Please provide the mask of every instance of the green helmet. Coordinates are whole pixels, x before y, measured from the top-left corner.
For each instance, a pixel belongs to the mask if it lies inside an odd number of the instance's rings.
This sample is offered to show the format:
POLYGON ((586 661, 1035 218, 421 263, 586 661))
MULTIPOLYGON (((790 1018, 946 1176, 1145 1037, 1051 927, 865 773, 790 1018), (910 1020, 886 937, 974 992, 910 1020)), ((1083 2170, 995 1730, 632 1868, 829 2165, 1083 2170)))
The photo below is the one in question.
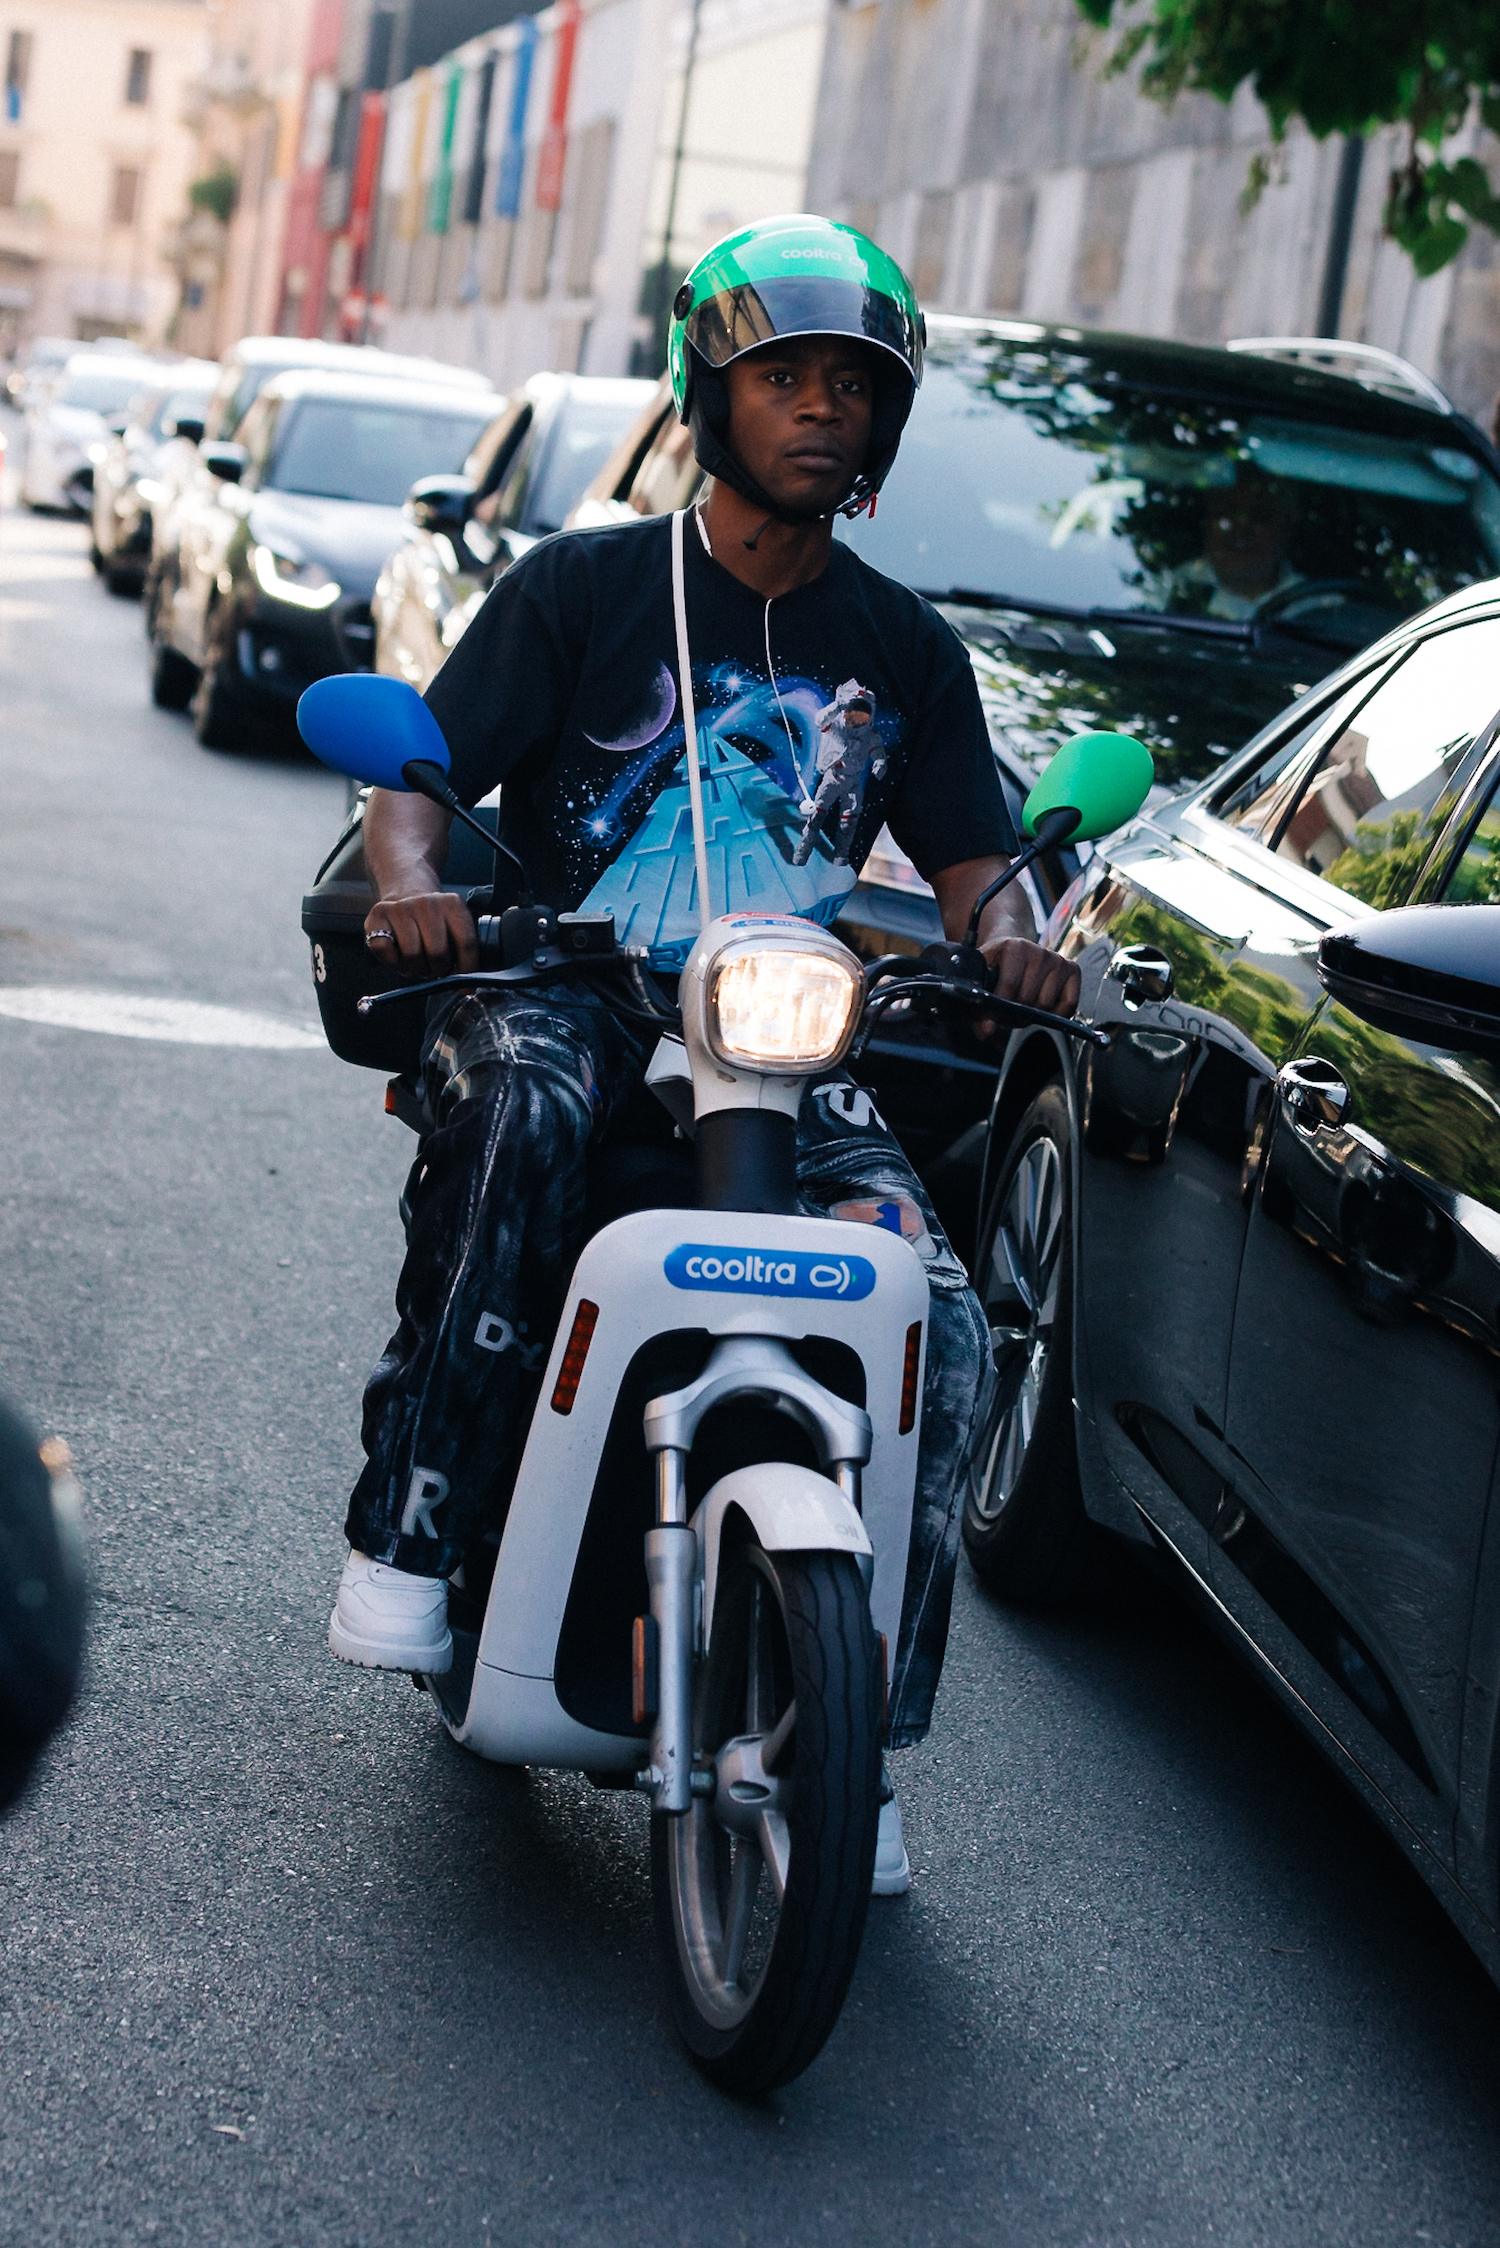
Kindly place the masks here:
POLYGON ((695 264, 674 298, 668 338, 668 364, 678 416, 691 427, 700 465, 775 512, 768 498, 727 450, 728 401, 721 372, 731 361, 779 337, 844 335, 877 348, 879 375, 868 460, 842 510, 848 513, 869 503, 889 473, 921 374, 925 327, 911 284, 895 261, 855 228, 803 213, 766 219, 725 238, 695 264))

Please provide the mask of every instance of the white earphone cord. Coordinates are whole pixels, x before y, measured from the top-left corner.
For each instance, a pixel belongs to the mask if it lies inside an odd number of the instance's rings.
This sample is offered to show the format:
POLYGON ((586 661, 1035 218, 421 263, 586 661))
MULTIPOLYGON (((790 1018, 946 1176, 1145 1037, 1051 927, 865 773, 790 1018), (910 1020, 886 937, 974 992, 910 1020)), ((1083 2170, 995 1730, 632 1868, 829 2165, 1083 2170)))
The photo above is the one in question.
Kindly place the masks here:
POLYGON ((697 727, 686 610, 684 542, 684 512, 676 512, 672 517, 671 536, 672 587, 677 649, 679 693, 683 722, 699 907, 700 930, 706 930, 713 916, 709 893, 706 830, 699 761, 697 727))

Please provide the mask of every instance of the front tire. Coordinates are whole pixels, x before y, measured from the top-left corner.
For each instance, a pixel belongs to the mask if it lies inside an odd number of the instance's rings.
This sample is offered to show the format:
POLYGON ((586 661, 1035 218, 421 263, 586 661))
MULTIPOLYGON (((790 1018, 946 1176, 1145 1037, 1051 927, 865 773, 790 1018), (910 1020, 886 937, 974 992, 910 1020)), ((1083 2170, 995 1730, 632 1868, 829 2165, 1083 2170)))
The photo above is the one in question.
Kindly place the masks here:
POLYGON ((881 1707, 878 1658, 865 1587, 851 1557, 816 1553, 770 1554, 748 1543, 726 1557, 719 1580, 710 1647, 700 1669, 695 1700, 695 1762, 717 1764, 719 1788, 680 1817, 657 1813, 652 1820, 652 1878, 659 1946, 677 2026, 701 2072, 725 2091, 751 2097, 785 2084, 809 2067, 834 2027, 856 1963, 870 1896, 878 1823, 881 1707))
POLYGON ((1055 1081, 1044 1087, 1020 1121, 1006 1154, 981 1229, 976 1284, 990 1333, 995 1380, 990 1407, 972 1453, 962 1527, 964 1543, 976 1575, 997 1594, 1021 1603, 1038 1604, 1084 1594, 1091 1588, 1101 1537, 1084 1510, 1078 1472, 1072 1401, 1072 1130, 1066 1091, 1055 1081))
POLYGON ((236 670, 232 639, 226 651, 222 635, 211 627, 204 662, 191 703, 194 733, 201 747, 218 750, 234 750, 243 746, 245 731, 243 690, 238 690, 235 681, 236 670))
POLYGON ((159 708, 175 711, 185 710, 192 699, 197 681, 197 668, 169 645, 157 639, 153 644, 150 685, 152 701, 159 708))

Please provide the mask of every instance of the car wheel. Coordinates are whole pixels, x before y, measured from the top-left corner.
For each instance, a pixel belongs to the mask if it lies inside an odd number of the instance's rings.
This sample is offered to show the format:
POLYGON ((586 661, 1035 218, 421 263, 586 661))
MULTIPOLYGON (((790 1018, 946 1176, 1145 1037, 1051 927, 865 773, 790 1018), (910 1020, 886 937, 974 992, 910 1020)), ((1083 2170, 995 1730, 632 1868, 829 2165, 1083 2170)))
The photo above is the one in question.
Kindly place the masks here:
POLYGON ((995 1380, 992 1395, 971 1457, 962 1526, 964 1544, 977 1575, 994 1591, 1018 1602, 1037 1603, 1080 1596, 1092 1589, 1101 1538, 1083 1509, 1074 1435, 1071 1369, 1072 1281, 1072 1132, 1067 1097, 1060 1082, 1046 1085, 1022 1117, 1003 1160, 981 1227, 976 1285, 990 1333, 995 1380))
POLYGON ((220 659, 211 659, 198 674, 198 685, 193 692, 193 731, 206 749, 238 749, 245 738, 241 700, 225 677, 225 666, 220 659))
POLYGON ((153 645, 151 677, 150 681, 152 701, 159 708, 176 711, 184 711, 192 700, 198 677, 196 667, 167 644, 157 640, 153 645))
POLYGON ((243 697, 235 683, 232 653, 226 655, 216 636, 212 636, 191 702, 194 733, 201 746, 212 749, 239 749, 244 743, 243 697))

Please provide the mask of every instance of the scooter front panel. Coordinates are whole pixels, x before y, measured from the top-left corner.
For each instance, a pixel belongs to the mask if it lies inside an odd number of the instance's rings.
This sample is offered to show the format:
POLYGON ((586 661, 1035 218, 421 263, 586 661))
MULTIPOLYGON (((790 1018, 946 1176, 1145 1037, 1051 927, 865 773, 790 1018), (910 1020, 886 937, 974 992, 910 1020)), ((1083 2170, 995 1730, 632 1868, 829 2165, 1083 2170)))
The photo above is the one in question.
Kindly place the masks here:
POLYGON ((640 1758, 642 1742, 582 1727, 562 1709, 551 1689, 560 1632, 602 1452, 623 1378, 636 1353, 655 1336, 693 1326, 717 1336, 826 1337, 851 1347, 863 1364, 874 1451, 862 1479, 862 1514, 875 1551, 872 1618, 894 1649, 900 1620, 915 1482, 920 1413, 905 1434, 899 1428, 908 1332, 917 1325, 924 1340, 929 1296, 922 1264, 908 1243, 887 1230, 828 1219, 675 1210, 634 1213, 604 1229, 585 1246, 567 1294, 500 1548, 466 1720, 456 1736, 481 1753, 513 1761, 614 1768, 640 1758), (551 1406, 580 1298, 599 1308, 570 1410, 551 1406), (556 1724, 533 1689, 544 1682, 556 1724), (520 1737, 535 1726, 535 1748, 520 1737))

